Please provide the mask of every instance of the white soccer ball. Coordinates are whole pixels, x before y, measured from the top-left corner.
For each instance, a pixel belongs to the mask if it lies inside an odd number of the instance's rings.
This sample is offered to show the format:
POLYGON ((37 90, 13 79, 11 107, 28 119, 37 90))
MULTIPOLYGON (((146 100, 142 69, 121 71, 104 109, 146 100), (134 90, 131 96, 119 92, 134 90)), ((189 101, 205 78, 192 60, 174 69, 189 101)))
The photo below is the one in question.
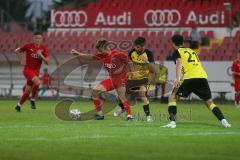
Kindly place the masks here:
POLYGON ((80 119, 80 117, 81 113, 79 109, 71 109, 69 115, 70 118, 76 120, 80 119))

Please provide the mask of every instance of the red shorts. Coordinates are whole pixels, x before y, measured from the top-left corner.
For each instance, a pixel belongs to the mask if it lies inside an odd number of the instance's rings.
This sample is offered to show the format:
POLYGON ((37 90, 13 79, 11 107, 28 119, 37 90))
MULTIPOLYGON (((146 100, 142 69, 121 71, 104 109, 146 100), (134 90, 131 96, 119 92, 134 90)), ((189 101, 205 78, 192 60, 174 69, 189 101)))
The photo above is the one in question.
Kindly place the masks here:
POLYGON ((23 74, 25 77, 27 81, 27 85, 28 85, 32 86, 33 84, 32 79, 35 77, 39 77, 39 69, 24 68, 23 73, 23 74))
POLYGON ((117 77, 116 78, 112 77, 108 79, 106 79, 100 82, 100 84, 104 86, 107 91, 110 91, 117 88, 124 86, 126 86, 127 79, 124 77, 121 78, 117 77))

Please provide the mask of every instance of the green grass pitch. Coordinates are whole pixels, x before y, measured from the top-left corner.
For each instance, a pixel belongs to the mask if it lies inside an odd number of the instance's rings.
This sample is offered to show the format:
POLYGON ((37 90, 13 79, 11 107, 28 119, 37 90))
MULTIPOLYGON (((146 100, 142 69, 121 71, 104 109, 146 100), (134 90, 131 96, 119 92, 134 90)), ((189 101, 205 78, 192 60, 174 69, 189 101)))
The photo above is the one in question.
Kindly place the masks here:
MULTIPOLYGON (((152 123, 147 123, 146 121, 140 104, 133 107, 133 111, 136 116, 136 120, 132 122, 126 122, 123 117, 117 118, 113 117, 113 112, 107 114, 104 121, 80 121, 70 122, 58 120, 54 113, 54 107, 58 101, 37 101, 37 111, 30 110, 29 102, 25 103, 24 108, 21 113, 16 113, 14 109, 16 101, 8 101, 0 100, 0 160, 29 160, 38 159, 51 160, 55 159, 60 160, 75 159, 88 160, 113 160, 118 159, 135 160, 157 160, 161 159, 168 160, 198 160, 202 159, 207 160, 230 160, 239 159, 240 155, 240 109, 235 108, 234 105, 219 105, 225 115, 229 120, 233 128, 223 129, 219 122, 207 108, 202 104, 186 104, 182 103, 178 105, 179 121, 176 129, 171 129, 161 128, 161 126, 167 123, 167 108, 166 104, 151 103, 151 109, 156 121, 152 123)), ((90 110, 92 106, 91 102, 84 101, 73 104, 82 110, 90 110)))

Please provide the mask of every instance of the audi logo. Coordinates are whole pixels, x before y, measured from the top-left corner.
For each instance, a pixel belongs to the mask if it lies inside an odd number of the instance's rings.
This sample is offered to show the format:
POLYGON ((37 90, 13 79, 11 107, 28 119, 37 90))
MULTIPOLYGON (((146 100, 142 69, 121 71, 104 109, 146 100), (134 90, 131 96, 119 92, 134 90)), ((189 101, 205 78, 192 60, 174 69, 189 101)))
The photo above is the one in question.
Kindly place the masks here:
POLYGON ((56 27, 82 27, 86 25, 88 19, 87 16, 86 12, 82 11, 55 11, 57 12, 53 13, 53 20, 55 20, 55 23, 56 27))
POLYGON ((179 11, 174 9, 173 10, 169 10, 165 9, 166 10, 148 10, 144 15, 144 21, 147 26, 176 26, 180 23, 181 19, 181 15, 179 11))

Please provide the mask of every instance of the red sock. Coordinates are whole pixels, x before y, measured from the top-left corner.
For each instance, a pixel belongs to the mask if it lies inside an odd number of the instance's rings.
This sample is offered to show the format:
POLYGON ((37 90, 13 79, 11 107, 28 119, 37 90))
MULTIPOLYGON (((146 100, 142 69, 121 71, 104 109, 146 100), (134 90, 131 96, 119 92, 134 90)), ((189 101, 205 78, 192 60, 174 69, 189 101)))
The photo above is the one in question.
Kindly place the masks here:
POLYGON ((26 84, 25 84, 22 89, 23 92, 22 93, 24 94, 26 86, 26 84))
POLYGON ((240 95, 238 94, 235 95, 235 100, 238 105, 240 101, 240 95))
POLYGON ((128 101, 126 101, 123 103, 124 107, 125 110, 127 115, 131 115, 131 111, 130 104, 128 101))
POLYGON ((36 93, 38 93, 39 85, 35 85, 35 83, 32 87, 32 99, 36 100, 34 99, 36 99, 38 94, 36 93))
POLYGON ((24 93, 19 102, 20 106, 21 105, 29 98, 29 93, 24 93))
POLYGON ((94 104, 97 111, 101 111, 101 107, 102 103, 100 99, 92 99, 94 104))

